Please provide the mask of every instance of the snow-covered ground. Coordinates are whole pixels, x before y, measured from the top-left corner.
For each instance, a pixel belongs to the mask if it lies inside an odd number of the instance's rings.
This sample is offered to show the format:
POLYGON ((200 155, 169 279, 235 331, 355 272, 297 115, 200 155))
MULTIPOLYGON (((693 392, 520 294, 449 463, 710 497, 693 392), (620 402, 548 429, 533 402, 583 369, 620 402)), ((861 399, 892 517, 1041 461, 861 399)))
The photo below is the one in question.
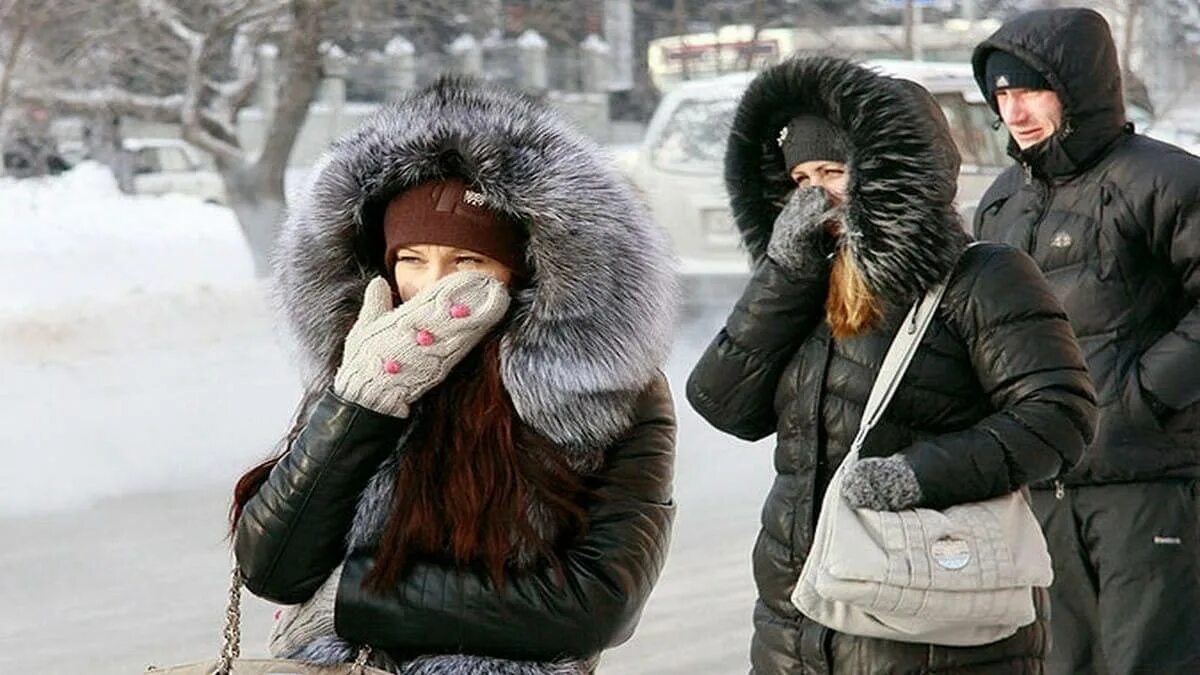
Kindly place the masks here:
MULTIPOLYGON (((286 427, 299 391, 296 376, 279 339, 234 219, 228 210, 181 196, 131 197, 120 195, 105 170, 86 165, 47 181, 0 181, 0 531, 0 673, 139 673, 145 665, 212 657, 218 644, 229 561, 224 521, 231 482, 242 470, 268 453, 286 427)), ((720 435, 693 414, 681 396, 687 372, 723 318, 724 307, 686 315, 667 373, 675 391, 680 426, 676 483, 679 510, 671 558, 637 633, 628 644, 605 655, 602 674, 722 674, 746 670, 753 588, 749 560, 759 505, 772 476, 768 442, 750 446, 720 435)), ((272 607, 254 599, 247 600, 244 654, 261 656, 272 607)))
POLYGON ((236 222, 228 209, 203 203, 188 196, 132 197, 118 193, 111 173, 99 164, 85 163, 60 177, 34 180, 0 179, 0 289, 0 316, 43 312, 49 307, 134 300, 139 293, 185 292, 245 285, 252 277, 252 265, 236 222))
POLYGON ((82 506, 99 497, 221 480, 268 450, 289 408, 278 396, 259 400, 266 389, 289 389, 293 377, 273 339, 260 284, 253 278, 251 261, 231 211, 182 196, 132 197, 121 195, 106 169, 88 163, 61 177, 38 181, 0 180, 0 365, 0 404, 5 419, 0 432, 6 467, 0 474, 0 516, 82 506), (251 357, 260 365, 240 372, 228 368, 251 357))

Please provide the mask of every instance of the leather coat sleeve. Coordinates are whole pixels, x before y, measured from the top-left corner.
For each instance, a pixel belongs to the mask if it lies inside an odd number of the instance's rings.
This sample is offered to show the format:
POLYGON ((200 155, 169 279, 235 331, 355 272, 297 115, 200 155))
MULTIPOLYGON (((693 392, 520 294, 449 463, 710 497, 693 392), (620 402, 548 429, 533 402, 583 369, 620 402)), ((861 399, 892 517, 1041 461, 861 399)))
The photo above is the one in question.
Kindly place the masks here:
POLYGON ((1138 383, 1156 400, 1171 410, 1178 411, 1200 402, 1200 378, 1196 375, 1200 364, 1200 159, 1179 153, 1162 157, 1162 174, 1175 176, 1175 182, 1151 193, 1152 204, 1141 217, 1149 223, 1151 251, 1155 259, 1168 266, 1178 280, 1189 308, 1177 324, 1144 352, 1139 361, 1138 383))
POLYGON ((298 438, 275 466, 256 495, 247 502, 235 528, 234 545, 236 559, 247 588, 256 595, 283 604, 296 604, 307 600, 345 556, 346 538, 360 494, 380 463, 393 449, 409 421, 374 412, 326 392, 317 402, 298 438))
POLYGON ((950 286, 946 297, 950 302, 951 322, 963 335, 981 386, 989 397, 995 412, 969 428, 919 441, 903 451, 914 469, 924 495, 923 506, 938 508, 999 496, 1036 481, 1060 475, 1076 464, 1093 437, 1097 420, 1096 396, 1085 363, 1064 311, 1031 258, 1013 248, 1001 245, 986 245, 969 249, 965 255, 982 257, 974 271, 950 286))
MULTIPOLYGON (((672 400, 665 378, 660 376, 640 397, 636 425, 611 448, 590 509, 588 531, 571 544, 563 559, 564 584, 553 569, 546 567, 510 573, 503 591, 492 587, 485 575, 430 563, 417 563, 387 594, 342 583, 336 613, 337 633, 345 639, 400 653, 438 653, 463 652, 511 659, 544 661, 562 657, 589 658, 630 638, 665 562, 675 509, 672 492, 676 424, 672 400)), ((369 571, 371 556, 350 556, 344 578, 364 579, 369 571)))
POLYGON ((756 441, 774 432, 777 424, 774 396, 781 375, 798 348, 823 318, 829 269, 826 263, 802 275, 788 275, 768 258, 761 262, 723 328, 700 358, 687 383, 687 397, 692 407, 714 427, 745 440, 756 441))

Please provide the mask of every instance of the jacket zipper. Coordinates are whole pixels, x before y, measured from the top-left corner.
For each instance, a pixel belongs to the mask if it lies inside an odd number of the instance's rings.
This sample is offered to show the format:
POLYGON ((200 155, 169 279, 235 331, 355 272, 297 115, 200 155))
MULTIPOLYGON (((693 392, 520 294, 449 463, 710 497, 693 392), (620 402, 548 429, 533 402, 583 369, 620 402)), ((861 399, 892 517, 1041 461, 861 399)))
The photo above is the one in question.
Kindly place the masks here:
POLYGON ((1032 183, 1032 173, 1030 168, 1026 165, 1027 173, 1034 188, 1037 192, 1039 200, 1039 209, 1036 217, 1031 225, 1027 242, 1026 250, 1029 255, 1033 256, 1035 252, 1040 227, 1048 211, 1053 196, 1052 191, 1048 184, 1043 184, 1039 180, 1036 185, 1032 183))
POLYGON ((1061 500, 1065 498, 1065 485, 1061 479, 1057 479, 1054 481, 1055 491, 1055 497, 1057 500, 1061 500))
MULTIPOLYGON (((815 423, 816 436, 814 440, 817 448, 817 454, 814 460, 814 486, 825 483, 828 476, 831 476, 835 469, 828 460, 828 434, 824 426, 823 413, 825 382, 834 354, 834 346, 832 334, 828 334, 824 347, 823 360, 820 372, 820 385, 816 396, 815 423)), ((810 537, 816 528, 816 521, 819 516, 822 499, 818 499, 814 488, 813 507, 809 520, 805 525, 810 537)), ((793 508, 792 516, 793 522, 792 549, 791 554, 794 560, 796 554, 795 539, 795 525, 799 522, 798 513, 801 499, 797 498, 793 508)))

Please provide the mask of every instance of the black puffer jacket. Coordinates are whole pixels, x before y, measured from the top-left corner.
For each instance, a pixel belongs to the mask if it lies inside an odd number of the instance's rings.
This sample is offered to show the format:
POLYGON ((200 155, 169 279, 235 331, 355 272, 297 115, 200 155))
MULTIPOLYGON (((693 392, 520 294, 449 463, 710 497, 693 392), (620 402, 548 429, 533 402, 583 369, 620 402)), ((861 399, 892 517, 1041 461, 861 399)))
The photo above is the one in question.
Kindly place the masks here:
MULTIPOLYGON (((334 645, 317 656, 334 661, 349 652, 343 643, 371 645, 396 658, 455 653, 533 662, 520 665, 460 657, 419 673, 576 673, 549 661, 563 658, 586 661, 630 637, 665 561, 674 509, 671 494, 676 422, 670 393, 661 371, 671 340, 677 294, 673 260, 665 236, 598 148, 533 100, 482 82, 448 78, 378 112, 354 133, 338 141, 313 171, 312 183, 292 203, 277 257, 276 293, 305 365, 312 408, 303 431, 243 511, 237 525, 234 549, 248 589, 265 598, 288 604, 307 601, 339 564, 343 564, 336 600, 334 645), (391 588, 378 592, 363 588, 390 512, 396 472, 405 470, 407 421, 371 412, 327 391, 369 279, 378 274, 384 256, 378 208, 404 188, 447 175, 460 177, 527 229, 526 258, 532 280, 516 292, 502 330, 500 369, 504 386, 522 422, 555 444, 568 466, 598 485, 588 505, 587 532, 568 544, 560 578, 547 564, 514 563, 502 593, 477 569, 459 569, 438 557, 421 560, 391 588)), ((549 542, 557 532, 531 497, 529 525, 549 542)), ((415 416, 460 414, 417 402, 415 416)))
POLYGON ((1097 436, 1082 463, 1064 479, 1069 484, 1092 484, 1200 476, 1200 159, 1175 147, 1133 133, 1125 121, 1117 54, 1103 18, 1089 10, 1034 11, 1004 26, 976 50, 973 64, 982 89, 986 57, 996 49, 1010 52, 1041 72, 1064 103, 1064 125, 1052 138, 1022 153, 1012 142, 1009 151, 1020 163, 1001 176, 982 199, 976 215, 976 235, 981 239, 1005 242, 1028 252, 1039 265, 1071 319, 1097 389, 1101 414, 1097 436))
POLYGON ((963 251, 966 242, 952 204, 957 157, 943 122, 936 124, 929 95, 837 60, 793 60, 763 73, 749 88, 736 115, 727 157, 727 179, 739 228, 758 265, 747 290, 688 380, 688 400, 712 424, 738 437, 755 440, 777 432, 775 464, 778 475, 764 505, 761 531, 753 556, 758 591, 752 661, 757 675, 830 672, 830 658, 837 673, 1036 672, 1046 648, 1045 616, 1007 640, 979 648, 941 648, 838 635, 801 616, 789 599, 809 549, 824 487, 853 440, 876 373, 910 299, 950 274, 946 297, 894 400, 862 450, 865 457, 904 453, 913 465, 930 506, 942 506, 1000 495, 1073 465, 1091 435, 1095 409, 1092 389, 1064 314, 1029 257, 1007 246, 981 245, 963 251), (774 136, 788 119, 802 112, 822 114, 846 130, 851 143, 848 232, 856 261, 889 309, 885 326, 849 340, 834 340, 822 314, 829 274, 825 265, 788 275, 762 254, 776 215, 791 189, 774 136))

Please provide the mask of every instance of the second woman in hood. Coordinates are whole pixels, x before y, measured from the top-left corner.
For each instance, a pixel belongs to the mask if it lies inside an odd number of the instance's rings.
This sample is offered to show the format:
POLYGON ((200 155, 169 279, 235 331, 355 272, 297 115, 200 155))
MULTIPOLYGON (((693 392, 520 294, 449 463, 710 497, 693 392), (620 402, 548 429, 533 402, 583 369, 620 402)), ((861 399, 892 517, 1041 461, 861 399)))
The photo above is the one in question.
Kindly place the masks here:
POLYGON ((745 292, 691 374, 687 399, 714 426, 749 441, 776 434, 775 483, 767 496, 753 557, 758 596, 750 661, 757 675, 792 673, 1039 673, 1047 645, 1044 592, 1037 592, 1038 619, 1005 641, 956 649, 839 634, 800 614, 789 600, 809 551, 825 487, 850 447, 885 353, 911 303, 936 284, 947 282, 944 298, 890 406, 864 443, 860 459, 848 474, 843 497, 856 507, 890 511, 920 506, 938 509, 1010 493, 1032 481, 1058 475, 1076 462, 1093 433, 1096 400, 1083 361, 1063 312, 1030 258, 1006 246, 969 244, 954 206, 959 158, 941 111, 927 91, 910 82, 885 77, 844 60, 795 59, 766 70, 750 84, 736 112, 726 157, 726 177, 735 220, 756 267, 745 292))

